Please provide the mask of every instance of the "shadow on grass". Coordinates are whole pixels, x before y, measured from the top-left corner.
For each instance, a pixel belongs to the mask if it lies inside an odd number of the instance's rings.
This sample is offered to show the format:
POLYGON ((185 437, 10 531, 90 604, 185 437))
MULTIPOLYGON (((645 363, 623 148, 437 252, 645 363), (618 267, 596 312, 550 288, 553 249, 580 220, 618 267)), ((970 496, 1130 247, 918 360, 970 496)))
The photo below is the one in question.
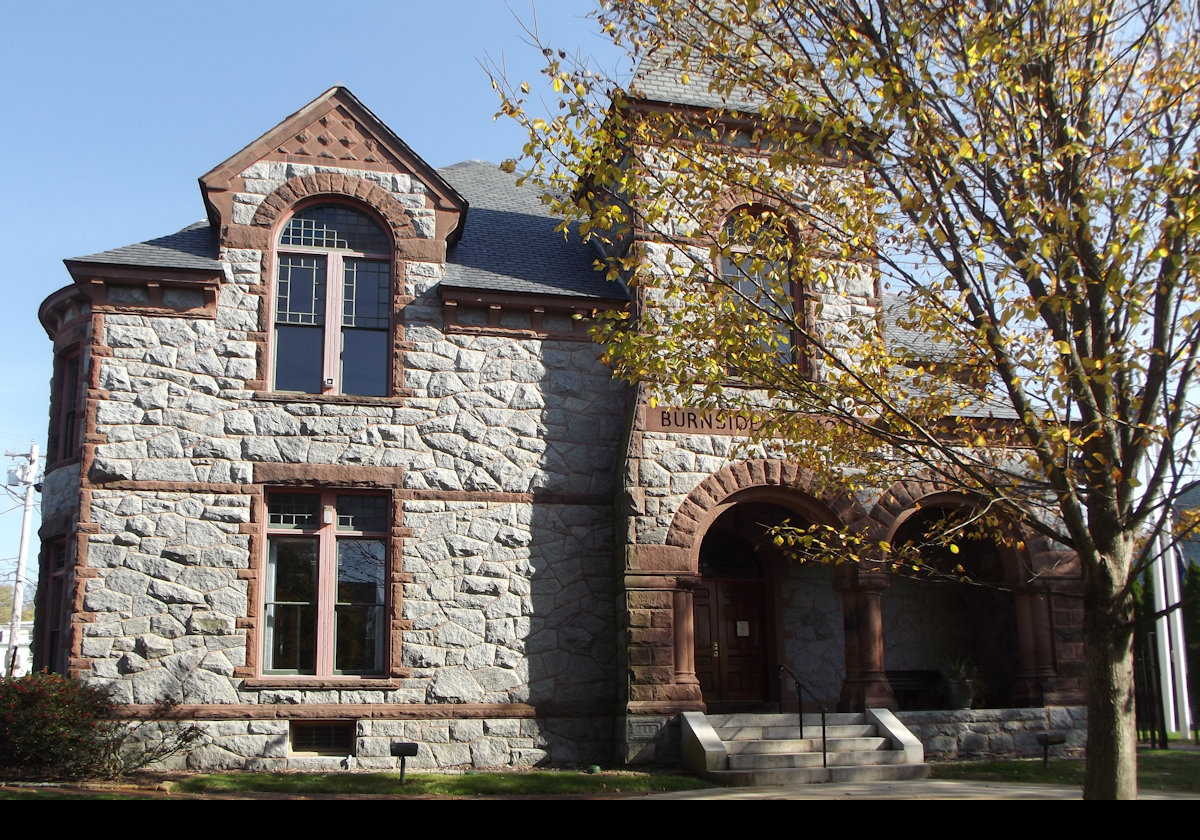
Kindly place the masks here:
POLYGON ((425 797, 524 796, 607 796, 698 789, 712 786, 706 781, 680 774, 611 771, 596 773, 564 771, 518 771, 510 772, 450 774, 410 773, 402 786, 397 773, 224 773, 181 776, 175 773, 165 785, 163 775, 145 774, 138 785, 126 785, 124 790, 73 784, 0 787, 0 800, 99 799, 135 799, 177 796, 181 798, 227 798, 254 797, 274 798, 385 797, 390 798, 425 797))
MULTIPOLYGON (((1084 761, 1080 759, 1051 759, 1048 768, 1043 768, 1041 759, 1017 759, 994 761, 933 763, 932 779, 944 779, 1062 785, 1082 787, 1084 779, 1084 761)), ((1140 750, 1138 754, 1138 784, 1140 789, 1200 793, 1200 752, 1184 750, 1140 750)))

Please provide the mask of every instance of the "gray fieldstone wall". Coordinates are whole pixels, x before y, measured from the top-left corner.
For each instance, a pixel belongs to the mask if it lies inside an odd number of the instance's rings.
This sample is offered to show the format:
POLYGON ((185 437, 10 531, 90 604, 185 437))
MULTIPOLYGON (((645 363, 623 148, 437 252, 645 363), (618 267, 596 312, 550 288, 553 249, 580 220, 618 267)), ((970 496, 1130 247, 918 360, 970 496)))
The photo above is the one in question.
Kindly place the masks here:
POLYGON ((93 490, 89 517, 101 531, 88 537, 88 572, 96 576, 84 579, 83 609, 93 620, 83 625, 82 655, 90 661, 92 678, 107 685, 117 702, 147 704, 168 700, 200 704, 226 704, 242 702, 233 669, 246 664, 246 633, 237 627, 237 619, 248 616, 247 583, 238 572, 250 566, 249 539, 239 526, 250 521, 250 497, 241 494, 157 493, 93 490))
MULTIPOLYGON (((627 390, 614 382, 590 342, 444 332, 437 286, 445 271, 439 263, 404 264, 406 352, 402 360, 408 397, 388 400, 273 398, 246 385, 260 377, 260 324, 273 278, 264 276, 262 251, 226 248, 215 318, 106 313, 99 343, 94 445, 84 588, 83 662, 90 678, 109 686, 120 702, 146 704, 166 699, 199 704, 534 703, 614 705, 616 678, 612 493, 627 390), (403 583, 402 664, 409 676, 373 688, 369 679, 346 688, 247 688, 235 671, 254 659, 246 626, 256 617, 250 582, 263 558, 252 555, 257 465, 296 464, 403 469, 403 537, 393 548, 411 582, 403 583), (486 500, 487 494, 526 494, 523 500, 486 500)), ((359 742, 363 763, 388 764, 382 744, 394 729, 432 746, 413 766, 509 765, 610 758, 613 718, 569 718, 550 720, 362 721, 359 742)), ((287 721, 206 721, 208 743, 190 763, 216 767, 286 760, 287 721)), ((330 168, 262 162, 243 172, 247 191, 236 196, 234 223, 248 223, 261 200, 288 178, 330 168)), ((420 237, 435 235, 433 210, 425 210, 424 185, 407 175, 341 170, 382 185, 408 210, 420 237)), ((78 477, 66 469, 48 476, 44 505, 69 510, 80 499, 78 477)))
POLYGON ((841 595, 833 589, 833 568, 825 566, 805 566, 793 563, 788 565, 781 598, 783 635, 783 663, 803 679, 807 690, 831 709, 836 708, 845 676, 844 625, 841 595))
POLYGON ((1063 733, 1067 743, 1050 748, 1051 755, 1082 755, 1086 747, 1087 716, 1085 707, 1057 707, 952 711, 897 712, 897 717, 922 741, 927 759, 936 760, 974 759, 992 757, 1040 757, 1044 751, 1037 741, 1037 735, 1046 732, 1063 733))
MULTIPOLYGON (((213 771, 235 767, 257 772, 363 770, 398 770, 400 761, 389 754, 393 740, 418 743, 417 755, 408 759, 405 767, 414 770, 445 770, 525 768, 549 764, 586 764, 611 761, 612 719, 587 718, 542 720, 526 718, 359 720, 354 725, 354 754, 346 757, 297 753, 290 748, 289 720, 253 720, 201 721, 194 724, 201 734, 193 748, 164 760, 159 767, 170 770, 213 771)), ((178 730, 180 723, 147 723, 136 737, 149 739, 178 730)))
POLYGON ((406 503, 405 523, 423 538, 406 541, 404 567, 414 578, 405 588, 404 613, 414 629, 405 633, 404 664, 413 670, 411 682, 422 687, 421 701, 435 703, 526 702, 535 703, 580 703, 603 698, 615 701, 615 634, 613 630, 612 508, 575 505, 527 505, 427 501, 406 503))

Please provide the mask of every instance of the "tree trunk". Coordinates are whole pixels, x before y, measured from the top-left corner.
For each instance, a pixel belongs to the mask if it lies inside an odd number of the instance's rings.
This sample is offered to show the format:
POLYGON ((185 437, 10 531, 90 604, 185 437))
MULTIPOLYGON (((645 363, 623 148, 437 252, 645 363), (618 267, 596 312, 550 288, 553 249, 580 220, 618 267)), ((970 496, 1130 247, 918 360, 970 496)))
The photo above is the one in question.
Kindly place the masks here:
POLYGON ((1085 679, 1088 701, 1088 735, 1084 792, 1084 799, 1135 799, 1137 794, 1136 761, 1137 742, 1133 669, 1133 606, 1131 596, 1118 600, 1120 569, 1129 566, 1118 561, 1114 563, 1085 564, 1084 575, 1085 603, 1084 629, 1085 649, 1085 679))

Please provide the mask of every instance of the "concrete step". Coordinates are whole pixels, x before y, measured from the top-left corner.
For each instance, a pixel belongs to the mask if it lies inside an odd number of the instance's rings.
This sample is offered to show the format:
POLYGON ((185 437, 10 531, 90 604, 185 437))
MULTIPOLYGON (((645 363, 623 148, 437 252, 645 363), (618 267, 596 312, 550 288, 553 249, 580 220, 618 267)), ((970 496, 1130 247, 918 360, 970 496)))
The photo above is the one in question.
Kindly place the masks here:
MULTIPOLYGON (((814 726, 806 724, 802 735, 798 725, 772 726, 744 726, 728 725, 714 728, 723 741, 732 742, 744 740, 765 740, 820 739, 821 729, 819 724, 814 726)), ((865 737, 875 735, 875 727, 869 724, 858 724, 854 725, 826 725, 826 739, 865 737)))
MULTIPOLYGON (((725 726, 798 726, 798 715, 794 712, 789 713, 746 713, 712 714, 706 716, 714 728, 725 726)), ((827 713, 826 718, 827 725, 846 725, 863 724, 867 721, 862 713, 827 713)), ((810 725, 819 725, 822 717, 818 714, 805 713, 803 719, 806 728, 810 725)))
MULTIPOLYGON (((771 754, 817 752, 821 752, 821 738, 800 739, 771 739, 726 741, 726 747, 730 755, 741 754, 771 754)), ((868 737, 840 738, 829 738, 826 742, 827 750, 844 752, 857 751, 875 751, 888 749, 891 745, 886 738, 873 735, 868 737)))
POLYGON ((827 766, 822 767, 822 745, 818 715, 805 715, 803 738, 795 714, 684 714, 685 762, 695 762, 702 774, 730 785, 782 785, 834 781, 898 780, 925 777, 930 773, 918 741, 887 710, 872 710, 869 723, 865 714, 828 714, 825 746, 827 766))
POLYGON ((732 786, 793 785, 827 782, 894 781, 927 778, 930 772, 929 764, 894 764, 820 767, 714 771, 710 775, 721 783, 732 786))
MULTIPOLYGON (((822 756, 820 752, 811 753, 776 753, 729 755, 728 762, 730 770, 768 770, 784 768, 822 767, 822 756)), ((828 767, 880 765, 902 764, 904 760, 904 751, 892 750, 877 750, 868 752, 858 751, 830 751, 827 756, 828 767)))

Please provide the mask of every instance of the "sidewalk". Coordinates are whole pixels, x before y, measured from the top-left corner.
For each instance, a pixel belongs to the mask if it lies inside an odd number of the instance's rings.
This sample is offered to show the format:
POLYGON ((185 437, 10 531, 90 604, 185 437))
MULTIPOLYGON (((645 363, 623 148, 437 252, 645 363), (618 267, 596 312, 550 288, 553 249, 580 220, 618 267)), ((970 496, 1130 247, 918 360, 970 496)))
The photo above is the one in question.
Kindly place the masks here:
MULTIPOLYGON (((718 788, 647 795, 636 798, 651 800, 955 800, 1083 800, 1078 787, 991 782, 980 782, 949 780, 918 780, 893 782, 834 783, 772 787, 718 788)), ((1199 794, 1144 790, 1139 792, 1139 800, 1200 800, 1199 794)))

